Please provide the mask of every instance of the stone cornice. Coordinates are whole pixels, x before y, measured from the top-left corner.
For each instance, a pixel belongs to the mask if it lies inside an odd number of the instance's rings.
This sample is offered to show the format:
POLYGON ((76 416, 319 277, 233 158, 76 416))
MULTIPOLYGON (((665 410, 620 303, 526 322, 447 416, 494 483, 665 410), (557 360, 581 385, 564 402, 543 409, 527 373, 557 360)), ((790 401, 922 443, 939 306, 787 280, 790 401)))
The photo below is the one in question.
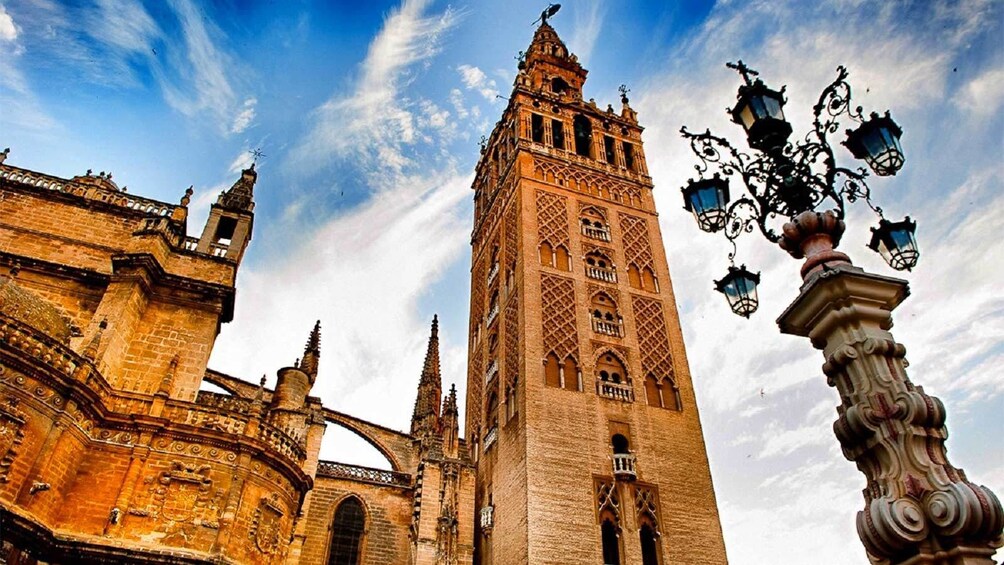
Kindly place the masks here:
POLYGON ((222 305, 221 322, 226 323, 233 319, 233 310, 236 291, 233 286, 207 282, 168 273, 151 253, 122 253, 111 256, 112 266, 115 276, 119 276, 131 268, 141 269, 150 276, 152 284, 185 291, 203 297, 207 297, 220 300, 222 305))

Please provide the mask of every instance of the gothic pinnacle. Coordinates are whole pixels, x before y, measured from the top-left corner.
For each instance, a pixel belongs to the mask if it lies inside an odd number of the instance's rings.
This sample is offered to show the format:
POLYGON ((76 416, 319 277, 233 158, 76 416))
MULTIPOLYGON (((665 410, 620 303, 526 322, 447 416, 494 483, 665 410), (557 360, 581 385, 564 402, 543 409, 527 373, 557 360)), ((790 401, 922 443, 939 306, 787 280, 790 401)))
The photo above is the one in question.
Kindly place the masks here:
POLYGON ((300 363, 299 368, 309 376, 312 384, 316 377, 318 370, 318 365, 320 354, 320 321, 318 320, 315 324, 306 343, 302 359, 300 363))
POLYGON ((427 352, 419 384, 412 420, 412 435, 419 435, 437 429, 440 412, 441 392, 441 382, 439 352, 438 325, 438 316, 434 316, 432 323, 427 352))

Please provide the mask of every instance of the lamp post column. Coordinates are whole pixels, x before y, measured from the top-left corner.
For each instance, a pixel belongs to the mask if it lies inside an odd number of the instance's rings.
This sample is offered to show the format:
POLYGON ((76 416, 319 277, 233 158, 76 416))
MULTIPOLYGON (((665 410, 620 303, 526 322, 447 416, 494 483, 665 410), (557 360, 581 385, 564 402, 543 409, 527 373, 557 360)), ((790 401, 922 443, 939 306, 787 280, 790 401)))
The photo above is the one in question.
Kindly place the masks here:
POLYGON ((887 565, 993 565, 991 557, 1003 543, 1004 511, 997 497, 988 488, 968 482, 965 473, 949 464, 944 443, 947 435, 945 405, 912 383, 906 374, 905 347, 893 340, 891 313, 910 293, 906 281, 867 273, 851 264, 848 256, 833 250, 843 231, 843 222, 832 213, 805 212, 785 226, 781 246, 796 258, 807 258, 802 270, 804 282, 799 295, 777 321, 783 333, 808 337, 826 358, 822 368, 828 384, 838 390, 841 402, 833 427, 846 459, 854 461, 867 480, 864 509, 857 515, 857 530, 873 563, 887 565))

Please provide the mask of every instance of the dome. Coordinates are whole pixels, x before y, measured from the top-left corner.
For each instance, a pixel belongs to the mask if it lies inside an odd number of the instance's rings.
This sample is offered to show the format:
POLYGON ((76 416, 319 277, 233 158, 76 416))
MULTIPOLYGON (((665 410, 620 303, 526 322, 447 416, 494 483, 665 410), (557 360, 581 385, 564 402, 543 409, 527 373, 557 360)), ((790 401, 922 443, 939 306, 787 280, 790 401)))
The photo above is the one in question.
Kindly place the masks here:
POLYGON ((61 343, 67 343, 71 334, 71 328, 60 312, 48 302, 36 294, 20 287, 12 277, 0 277, 0 311, 3 315, 42 332, 61 343))

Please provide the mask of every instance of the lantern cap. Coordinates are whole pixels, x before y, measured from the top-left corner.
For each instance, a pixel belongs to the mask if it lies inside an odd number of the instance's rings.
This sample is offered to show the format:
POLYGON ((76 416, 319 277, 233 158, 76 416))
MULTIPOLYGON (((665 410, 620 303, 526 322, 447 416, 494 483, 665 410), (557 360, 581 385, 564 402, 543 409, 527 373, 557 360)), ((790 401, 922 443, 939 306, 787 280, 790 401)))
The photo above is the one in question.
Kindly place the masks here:
POLYGON ((903 133, 901 128, 891 117, 888 110, 883 116, 873 111, 867 120, 861 123, 857 130, 846 129, 847 137, 842 143, 852 154, 855 158, 865 160, 875 173, 880 176, 887 176, 894 175, 902 166, 905 161, 899 140, 903 133))
POLYGON ((729 267, 728 274, 720 280, 715 281, 716 290, 724 294, 729 303, 730 307, 735 314, 749 318, 757 309, 758 305, 757 286, 760 281, 760 274, 749 272, 743 264, 738 269, 734 265, 729 267))
POLYGON ((897 270, 912 270, 919 258, 919 252, 914 234, 917 224, 907 216, 904 220, 897 222, 890 222, 884 218, 880 220, 878 228, 871 228, 872 237, 868 247, 874 251, 878 252, 891 267, 897 270))

